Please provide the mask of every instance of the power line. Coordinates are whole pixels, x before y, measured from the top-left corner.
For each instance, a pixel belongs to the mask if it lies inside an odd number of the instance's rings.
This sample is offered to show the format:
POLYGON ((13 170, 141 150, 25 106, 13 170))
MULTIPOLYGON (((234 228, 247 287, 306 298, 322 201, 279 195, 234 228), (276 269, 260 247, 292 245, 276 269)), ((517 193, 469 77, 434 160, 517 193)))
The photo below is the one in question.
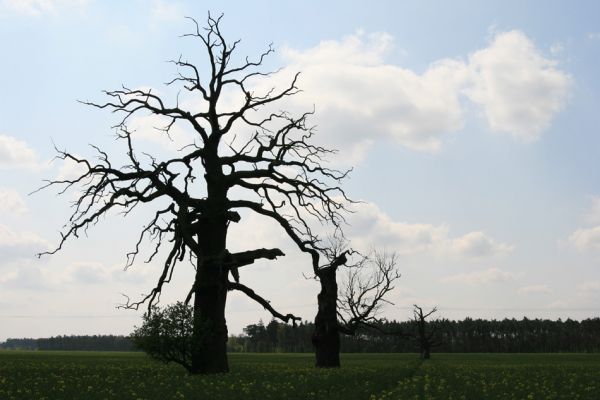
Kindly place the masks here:
MULTIPOLYGON (((473 307, 437 307, 439 312, 448 311, 469 311, 492 312, 592 312, 600 314, 600 308, 521 308, 517 307, 495 308, 473 307)), ((139 318, 143 316, 142 314, 100 315, 36 315, 28 314, 26 315, 0 315, 0 318, 9 319, 114 319, 128 319, 139 318)), ((414 307, 404 306, 390 307, 390 311, 395 309, 412 311, 414 307)), ((230 313, 249 312, 255 312, 258 310, 231 310, 230 313)), ((316 306, 316 304, 303 304, 294 307, 303 307, 316 306)))
POLYGON ((445 310, 452 311, 506 311, 519 312, 536 311, 555 312, 566 311, 585 312, 590 311, 600 313, 600 308, 481 308, 473 307, 469 308, 453 307, 437 307, 441 311, 445 310))

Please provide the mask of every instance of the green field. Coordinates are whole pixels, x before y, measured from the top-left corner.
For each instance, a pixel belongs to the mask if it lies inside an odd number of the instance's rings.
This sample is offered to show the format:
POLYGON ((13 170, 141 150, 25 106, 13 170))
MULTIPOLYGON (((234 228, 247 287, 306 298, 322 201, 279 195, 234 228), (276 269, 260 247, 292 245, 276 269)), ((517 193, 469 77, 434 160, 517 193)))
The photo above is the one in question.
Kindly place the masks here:
POLYGON ((30 352, 0 351, 0 399, 223 399, 434 399, 600 399, 600 354, 435 354, 433 359, 421 364, 416 354, 343 354, 343 368, 335 370, 316 370, 312 365, 314 357, 310 354, 232 354, 230 358, 232 373, 208 377, 187 375, 183 369, 174 365, 159 364, 138 353, 60 352, 30 352))

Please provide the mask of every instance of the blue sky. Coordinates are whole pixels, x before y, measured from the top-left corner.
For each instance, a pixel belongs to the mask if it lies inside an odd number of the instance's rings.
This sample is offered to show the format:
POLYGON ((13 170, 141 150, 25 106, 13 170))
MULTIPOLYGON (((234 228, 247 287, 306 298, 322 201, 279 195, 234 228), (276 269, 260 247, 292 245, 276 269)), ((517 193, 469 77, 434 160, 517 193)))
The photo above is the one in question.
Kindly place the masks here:
MULTIPOLYGON (((157 88, 168 97, 174 94, 162 85, 176 72, 168 61, 182 54, 201 63, 198 44, 178 37, 192 28, 185 15, 202 21, 208 12, 225 14, 221 28, 229 40, 241 39, 240 56, 257 54, 272 42, 277 52, 265 63, 267 68, 284 68, 270 83, 283 85, 291 72, 301 70, 302 95, 284 105, 294 112, 315 107, 320 142, 341 150, 334 164, 355 167, 344 186, 351 197, 365 201, 349 219, 348 233, 357 247, 382 247, 399 252, 401 277, 385 315, 391 318, 407 319, 411 303, 440 307, 442 317, 591 317, 600 309, 600 149, 599 130, 600 81, 596 72, 600 59, 599 7, 596 2, 521 1, 365 2, 231 2, 48 0, 0 0, 0 313, 0 338, 81 333, 128 333, 139 320, 139 313, 114 309, 123 292, 134 297, 152 288, 159 265, 137 265, 123 272, 125 254, 135 243, 135 234, 148 214, 139 213, 126 220, 110 215, 81 240, 69 243, 60 254, 38 260, 32 255, 57 243, 73 194, 59 197, 51 190, 28 196, 47 179, 74 173, 72 165, 49 161, 54 157, 53 143, 80 155, 90 155, 89 143, 99 144, 114 154, 124 154, 110 131, 115 116, 80 105, 77 100, 102 100, 101 91, 121 86, 157 88)), ((245 280, 283 310, 314 319, 317 284, 301 276, 310 270, 309 263, 266 222, 250 217, 232 231, 233 248, 281 246, 287 254, 284 262, 259 264, 242 273, 245 280)), ((253 303, 234 294, 227 307, 230 332, 239 333, 243 326, 269 316, 253 303)), ((174 146, 153 137, 151 119, 138 119, 139 143, 166 157, 174 146)), ((164 296, 165 303, 184 296, 190 274, 183 266, 164 296)), ((183 127, 174 140, 184 142, 188 134, 183 127)))

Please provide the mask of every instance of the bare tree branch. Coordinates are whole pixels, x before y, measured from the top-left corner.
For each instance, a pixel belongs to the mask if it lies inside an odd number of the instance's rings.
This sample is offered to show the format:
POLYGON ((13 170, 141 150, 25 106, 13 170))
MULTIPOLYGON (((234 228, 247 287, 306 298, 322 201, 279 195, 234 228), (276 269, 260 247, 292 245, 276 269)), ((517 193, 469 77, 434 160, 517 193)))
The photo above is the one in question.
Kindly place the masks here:
POLYGON ((301 321, 301 318, 293 315, 294 314, 288 314, 284 315, 278 312, 271 306, 270 302, 258 295, 253 290, 246 286, 239 283, 229 282, 228 287, 229 290, 236 290, 240 291, 246 295, 260 304, 275 317, 287 323, 291 320, 294 326, 296 325, 296 321, 301 321))

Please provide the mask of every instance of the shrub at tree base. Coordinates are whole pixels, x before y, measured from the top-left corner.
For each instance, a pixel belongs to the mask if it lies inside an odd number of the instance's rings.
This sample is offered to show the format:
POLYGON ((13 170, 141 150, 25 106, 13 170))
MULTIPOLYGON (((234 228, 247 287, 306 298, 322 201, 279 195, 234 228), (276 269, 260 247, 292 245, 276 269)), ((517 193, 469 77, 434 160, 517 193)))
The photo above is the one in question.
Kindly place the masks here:
POLYGON ((139 349, 147 353, 150 357, 166 363, 173 362, 181 365, 191 372, 192 364, 192 355, 193 315, 193 307, 182 302, 178 302, 161 309, 155 306, 143 316, 143 323, 141 327, 136 327, 131 336, 135 346, 139 349))

